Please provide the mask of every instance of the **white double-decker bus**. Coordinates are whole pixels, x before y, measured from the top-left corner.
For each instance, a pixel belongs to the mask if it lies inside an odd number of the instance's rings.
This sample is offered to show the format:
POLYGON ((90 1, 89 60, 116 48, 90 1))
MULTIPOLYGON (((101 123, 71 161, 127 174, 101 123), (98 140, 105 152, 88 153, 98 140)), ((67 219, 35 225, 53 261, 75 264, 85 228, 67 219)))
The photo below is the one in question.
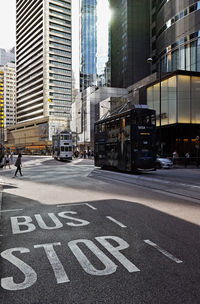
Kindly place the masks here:
POLYGON ((56 135, 53 135, 52 138, 52 155, 55 159, 62 160, 72 160, 72 133, 67 131, 63 131, 56 135))

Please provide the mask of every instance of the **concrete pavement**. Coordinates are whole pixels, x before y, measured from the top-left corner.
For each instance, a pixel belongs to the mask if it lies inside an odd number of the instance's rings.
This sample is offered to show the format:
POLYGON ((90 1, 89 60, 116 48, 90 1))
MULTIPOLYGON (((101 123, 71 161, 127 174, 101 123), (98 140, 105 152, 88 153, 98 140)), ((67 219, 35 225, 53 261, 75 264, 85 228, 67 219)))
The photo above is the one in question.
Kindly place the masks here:
MULTIPOLYGON (((58 162, 50 157, 36 158, 34 159, 26 157, 28 161, 23 163, 23 172, 24 176, 14 179, 11 178, 14 171, 7 169, 3 172, 3 181, 6 193, 31 199, 34 199, 45 205, 52 205, 56 203, 65 204, 100 200, 105 199, 118 199, 136 202, 175 216, 194 223, 199 224, 200 211, 197 205, 192 203, 200 202, 196 199, 192 200, 190 195, 183 196, 180 189, 179 194, 172 192, 172 185, 175 192, 177 182, 184 176, 185 172, 191 172, 189 169, 185 169, 177 170, 159 170, 150 174, 134 175, 120 173, 101 170, 93 166, 92 160, 82 159, 75 160, 71 163, 58 162), (169 183, 165 179, 169 174, 172 179, 174 172, 178 177, 169 183), (159 188, 157 188, 157 180, 159 179, 159 188)), ((194 169, 190 176, 191 181, 194 177, 198 182, 200 171, 194 169)), ((184 184, 181 188, 186 191, 184 184)), ((194 192, 193 188, 187 190, 194 192)), ((195 191, 199 190, 196 187, 195 191)))

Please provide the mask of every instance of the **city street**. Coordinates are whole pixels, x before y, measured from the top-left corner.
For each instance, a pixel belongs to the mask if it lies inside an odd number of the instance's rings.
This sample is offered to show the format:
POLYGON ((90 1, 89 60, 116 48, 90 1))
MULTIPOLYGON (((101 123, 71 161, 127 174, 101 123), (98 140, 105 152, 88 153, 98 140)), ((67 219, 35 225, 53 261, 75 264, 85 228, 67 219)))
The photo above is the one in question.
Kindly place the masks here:
POLYGON ((12 178, 16 167, 1 169, 1 183, 3 187, 3 196, 1 214, 0 249, 1 286, 0 303, 55 304, 53 303, 86 304, 102 303, 117 304, 167 303, 174 304, 198 304, 200 296, 199 282, 200 278, 199 240, 200 236, 200 169, 183 168, 163 169, 152 172, 141 173, 137 175, 101 170, 95 167, 92 159, 77 159, 70 163, 59 162, 47 156, 23 156, 22 177, 12 178))

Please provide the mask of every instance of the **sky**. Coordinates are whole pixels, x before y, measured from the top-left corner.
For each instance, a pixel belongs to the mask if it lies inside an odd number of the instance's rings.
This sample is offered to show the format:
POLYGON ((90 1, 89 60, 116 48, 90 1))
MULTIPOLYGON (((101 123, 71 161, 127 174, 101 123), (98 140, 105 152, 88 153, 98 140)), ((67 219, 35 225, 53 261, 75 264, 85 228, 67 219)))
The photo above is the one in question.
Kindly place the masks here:
POLYGON ((15 11, 16 5, 15 7, 16 0, 0 0, 0 48, 9 49, 15 46, 15 30, 16 26, 15 24, 16 22, 15 11))

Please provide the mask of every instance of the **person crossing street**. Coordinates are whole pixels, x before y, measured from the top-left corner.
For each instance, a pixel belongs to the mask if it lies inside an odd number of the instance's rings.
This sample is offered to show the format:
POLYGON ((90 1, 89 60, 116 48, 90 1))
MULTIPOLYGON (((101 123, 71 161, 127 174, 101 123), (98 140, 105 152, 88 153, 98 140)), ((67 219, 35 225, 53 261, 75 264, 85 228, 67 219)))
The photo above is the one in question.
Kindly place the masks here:
POLYGON ((20 176, 22 176, 21 168, 22 166, 22 162, 21 158, 22 160, 22 156, 19 152, 19 154, 15 163, 15 165, 17 168, 15 172, 15 175, 12 177, 16 177, 19 170, 20 176))

